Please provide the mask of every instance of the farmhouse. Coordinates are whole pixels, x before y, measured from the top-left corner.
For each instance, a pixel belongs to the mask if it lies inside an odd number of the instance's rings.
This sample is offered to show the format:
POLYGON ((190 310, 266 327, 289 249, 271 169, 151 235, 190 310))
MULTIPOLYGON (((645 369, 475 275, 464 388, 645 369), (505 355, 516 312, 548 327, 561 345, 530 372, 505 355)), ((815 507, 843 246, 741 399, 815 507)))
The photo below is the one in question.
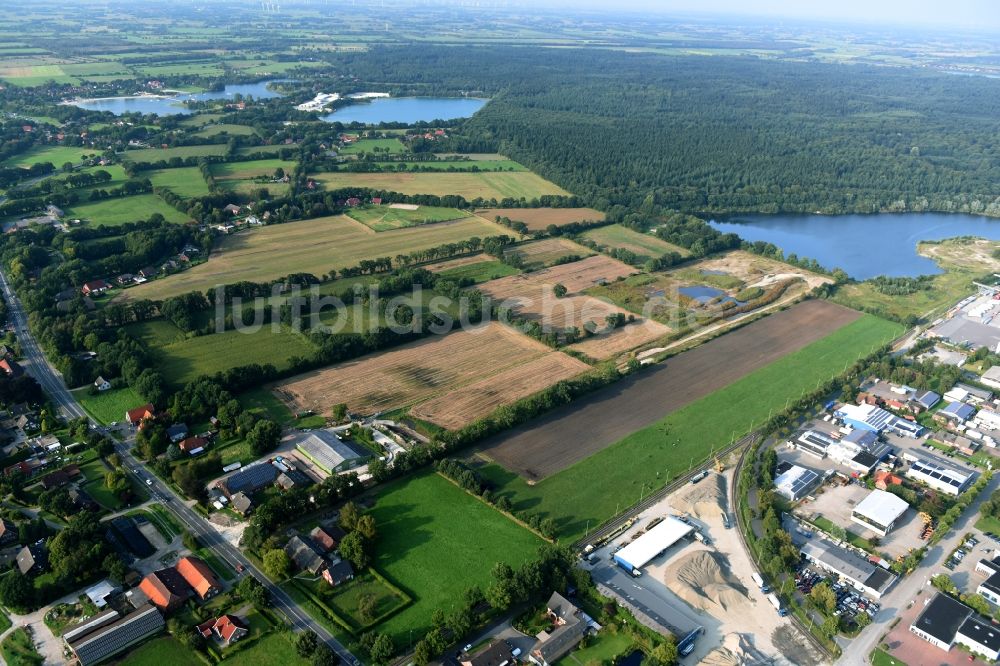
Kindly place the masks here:
POLYGON ((654 527, 625 547, 614 554, 615 563, 631 572, 636 569, 640 569, 650 561, 657 557, 694 530, 692 526, 668 515, 661 523, 654 527))
POLYGON ((546 604, 547 614, 557 627, 550 633, 544 632, 539 635, 539 641, 529 654, 529 660, 539 666, 550 666, 567 654, 580 642, 587 631, 591 620, 582 611, 555 591, 546 604))
POLYGON ((876 599, 880 598, 898 579, 893 573, 844 548, 838 546, 824 538, 813 538, 801 544, 801 551, 807 560, 822 568, 832 572, 844 579, 856 589, 876 599))
POLYGON ((306 571, 314 575, 318 574, 327 564, 318 548, 307 538, 303 538, 299 536, 293 536, 288 542, 285 547, 285 552, 299 570, 306 571))
POLYGON ((48 569, 48 554, 42 545, 36 544, 23 547, 16 556, 16 561, 19 572, 24 576, 31 576, 43 573, 48 569))
POLYGON ((172 566, 149 573, 140 582, 139 588, 152 604, 162 611, 169 612, 179 607, 190 597, 192 592, 182 576, 172 566))
POLYGON ((179 442, 178 446, 181 452, 191 455, 195 455, 202 452, 209 442, 204 437, 198 436, 194 436, 192 437, 188 437, 179 442))
POLYGON ((222 591, 222 586, 206 563, 201 559, 191 556, 181 557, 175 566, 177 571, 202 601, 210 598, 222 591))
POLYGON ((165 625, 162 615, 154 606, 146 605, 119 619, 117 611, 109 611, 76 626, 64 633, 64 638, 82 666, 88 666, 102 662, 139 643, 162 630, 165 625), (102 618, 102 623, 92 622, 98 617, 102 618))
POLYGON ((278 474, 278 469, 267 461, 263 461, 245 467, 234 472, 216 482, 216 486, 230 499, 239 491, 249 495, 273 484, 278 474))
POLYGON ((335 587, 354 578, 354 571, 350 562, 337 558, 328 567, 323 570, 321 575, 327 583, 335 587))
POLYGON ((245 517, 250 514, 253 509, 253 500, 245 493, 241 491, 231 496, 231 506, 234 511, 245 517))
POLYGON ((946 465, 935 459, 914 457, 909 468, 905 474, 909 478, 924 483, 932 488, 956 497, 970 485, 975 475, 972 471, 966 472, 946 465))
POLYGON ((352 446, 350 442, 343 440, 334 432, 330 430, 317 430, 307 433, 302 433, 296 443, 296 449, 305 457, 312 462, 321 470, 327 474, 332 474, 355 466, 371 455, 352 446))
POLYGON ((776 492, 790 501, 795 502, 810 494, 821 482, 822 478, 818 472, 807 468, 785 462, 778 465, 778 475, 774 482, 776 492))
POLYGON ((324 552, 329 552, 335 549, 340 541, 346 534, 343 530, 338 527, 329 527, 325 528, 317 525, 310 533, 310 537, 315 545, 319 546, 324 552))
POLYGON ((893 527, 896 520, 904 514, 909 507, 908 503, 899 497, 883 490, 875 489, 864 500, 855 506, 851 516, 852 521, 882 536, 886 535, 893 527))

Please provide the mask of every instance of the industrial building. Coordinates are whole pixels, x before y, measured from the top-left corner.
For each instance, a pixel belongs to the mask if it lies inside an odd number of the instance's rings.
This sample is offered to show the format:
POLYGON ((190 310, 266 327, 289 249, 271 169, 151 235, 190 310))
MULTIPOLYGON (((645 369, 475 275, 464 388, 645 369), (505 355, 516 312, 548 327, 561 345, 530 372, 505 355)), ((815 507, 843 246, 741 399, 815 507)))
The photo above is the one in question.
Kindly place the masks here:
POLYGON ((980 382, 985 385, 996 389, 1000 389, 1000 366, 991 366, 986 372, 981 375, 980 382))
POLYGON ((822 481, 821 474, 811 469, 787 463, 778 464, 778 474, 774 481, 775 491, 780 495, 793 502, 797 501, 810 494, 822 481))
POLYGON ((660 523, 614 554, 614 559, 617 564, 629 571, 638 570, 663 553, 676 543, 693 532, 694 527, 680 520, 668 516, 660 523))
POLYGON ((847 467, 861 475, 867 475, 877 466, 879 462, 892 453, 892 448, 887 444, 881 441, 876 433, 865 429, 855 429, 838 441, 827 448, 827 454, 831 460, 847 467))
POLYGON ((846 404, 835 410, 834 415, 853 429, 866 430, 878 434, 886 430, 892 431, 903 436, 918 437, 923 429, 919 424, 901 418, 882 408, 872 405, 864 404, 860 405, 846 404))
POLYGON ((829 447, 836 445, 838 441, 828 435, 818 431, 812 430, 807 430, 794 440, 788 443, 797 449, 821 459, 827 458, 829 447))
POLYGON ((996 661, 1000 656, 1000 630, 984 618, 980 618, 971 608, 942 592, 938 592, 933 598, 925 603, 925 607, 910 627, 910 631, 924 640, 945 651, 949 651, 954 644, 962 645, 974 653, 984 656, 990 661, 996 661))
POLYGON ((329 430, 317 430, 301 434, 296 444, 296 450, 328 475, 357 466, 369 458, 372 454, 346 440, 342 440, 337 434, 329 430))
POLYGON ((119 619, 118 611, 110 610, 72 627, 64 633, 64 638, 82 666, 87 666, 104 661, 141 642, 162 630, 165 625, 163 617, 155 607, 147 605, 119 619))
POLYGON ((945 407, 935 413, 933 417, 935 421, 954 427, 963 424, 974 416, 976 412, 975 408, 965 403, 959 402, 951 402, 945 407))
POLYGON ((909 507, 908 503, 898 496, 886 491, 875 489, 865 499, 855 506, 851 517, 852 521, 882 536, 886 536, 893 528, 895 523, 906 511, 909 507))
POLYGON ((837 575, 853 587, 877 600, 896 582, 897 576, 888 570, 872 563, 865 558, 822 538, 814 538, 804 542, 801 546, 801 552, 806 559, 819 567, 837 575))
POLYGON ((911 455, 912 461, 909 468, 905 473, 906 477, 918 481, 947 494, 956 496, 963 492, 973 481, 975 474, 971 471, 965 471, 954 468, 932 459, 923 457, 918 458, 911 455))

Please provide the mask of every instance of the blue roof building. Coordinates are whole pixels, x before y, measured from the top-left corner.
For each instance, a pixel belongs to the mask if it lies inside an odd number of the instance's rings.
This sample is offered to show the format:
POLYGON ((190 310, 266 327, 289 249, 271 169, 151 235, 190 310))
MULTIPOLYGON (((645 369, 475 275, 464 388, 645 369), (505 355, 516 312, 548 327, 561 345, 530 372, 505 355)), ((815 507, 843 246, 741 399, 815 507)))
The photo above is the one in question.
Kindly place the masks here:
POLYGON ((935 418, 939 420, 943 419, 963 423, 973 417, 976 411, 971 405, 959 402, 952 402, 935 414, 935 418))
POLYGON ((913 402, 925 410, 928 410, 934 407, 941 399, 940 395, 932 391, 925 391, 918 394, 913 398, 913 402))

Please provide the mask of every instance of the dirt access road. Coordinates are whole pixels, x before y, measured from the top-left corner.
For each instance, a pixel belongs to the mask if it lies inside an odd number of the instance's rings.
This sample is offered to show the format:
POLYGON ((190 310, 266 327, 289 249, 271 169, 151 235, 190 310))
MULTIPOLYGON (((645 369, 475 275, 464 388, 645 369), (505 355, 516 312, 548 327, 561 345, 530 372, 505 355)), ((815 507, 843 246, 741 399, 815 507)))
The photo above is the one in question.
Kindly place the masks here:
POLYGON ((563 407, 510 432, 487 441, 480 451, 487 457, 530 481, 538 481, 592 455, 626 436, 778 359, 824 337, 861 316, 859 312, 822 300, 809 300, 731 332, 668 360, 657 367, 623 380, 563 407))

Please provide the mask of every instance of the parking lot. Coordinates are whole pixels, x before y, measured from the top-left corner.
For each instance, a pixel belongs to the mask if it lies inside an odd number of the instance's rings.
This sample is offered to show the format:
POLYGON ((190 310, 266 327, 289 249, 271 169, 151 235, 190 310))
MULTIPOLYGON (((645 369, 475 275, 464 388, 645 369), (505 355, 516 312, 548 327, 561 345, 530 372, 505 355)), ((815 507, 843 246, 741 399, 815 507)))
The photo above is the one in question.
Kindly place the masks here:
POLYGON ((837 600, 835 615, 845 618, 849 621, 854 621, 859 614, 866 613, 870 618, 874 618, 880 608, 880 604, 865 597, 848 585, 835 580, 825 572, 819 571, 810 566, 803 565, 795 575, 796 588, 804 595, 808 595, 817 584, 826 583, 835 593, 837 600))

